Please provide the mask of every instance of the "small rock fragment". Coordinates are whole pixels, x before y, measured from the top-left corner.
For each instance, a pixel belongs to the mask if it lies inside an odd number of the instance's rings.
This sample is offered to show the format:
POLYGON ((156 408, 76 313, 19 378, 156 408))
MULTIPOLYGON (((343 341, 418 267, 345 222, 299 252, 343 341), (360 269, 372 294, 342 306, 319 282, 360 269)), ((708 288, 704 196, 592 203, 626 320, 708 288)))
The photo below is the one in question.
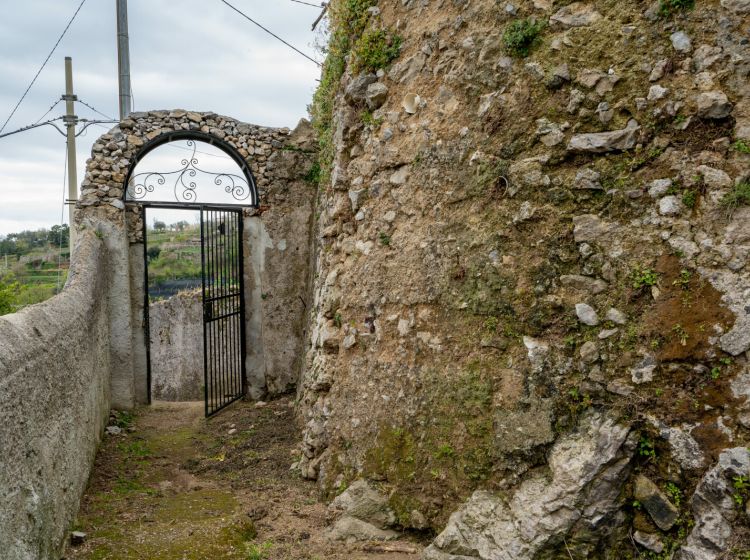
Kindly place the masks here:
POLYGON ((664 545, 660 538, 656 534, 639 531, 635 531, 633 534, 633 538, 637 543, 645 548, 658 554, 662 553, 664 549, 664 545))
POLYGON ((678 31, 671 34, 670 38, 673 48, 679 52, 684 53, 689 53, 692 49, 691 41, 689 37, 684 31, 678 31))
POLYGON ((599 351, 598 347, 596 343, 592 341, 586 341, 581 347, 579 351, 581 360, 586 364, 592 364, 596 362, 599 358, 599 351))
POLYGON ((600 182, 601 173, 589 168, 582 168, 577 172, 574 183, 574 187, 577 189, 594 190, 604 190, 600 182))
POLYGON ((664 197, 659 200, 659 214, 666 216, 676 216, 683 212, 684 206, 680 198, 674 195, 670 195, 664 197))
POLYGON ((573 136, 569 142, 567 147, 568 151, 579 152, 601 153, 606 152, 632 149, 635 145, 640 127, 637 121, 632 118, 624 129, 607 132, 578 134, 573 136))
POLYGON ((595 310, 589 305, 585 303, 579 303, 575 305, 576 314, 581 322, 589 326, 595 326, 599 324, 599 319, 595 310))
POLYGON ((656 369, 657 365, 656 359, 651 356, 647 356, 630 370, 631 375, 631 379, 634 383, 639 384, 650 382, 653 380, 653 375, 656 369))
POLYGON ((367 105, 370 110, 374 110, 379 108, 386 102, 388 91, 388 87, 384 84, 380 82, 376 82, 367 86, 365 100, 367 105))
POLYGON ((651 86, 648 93, 647 98, 648 101, 656 101, 661 99, 665 97, 669 91, 668 88, 663 87, 657 84, 651 86))
POLYGON ((581 2, 575 2, 563 7, 550 17, 550 25, 558 24, 564 27, 581 27, 588 26, 600 20, 602 16, 595 10, 593 6, 585 4, 581 2))
POLYGON ((696 103, 698 111, 698 115, 704 118, 717 119, 722 119, 728 117, 731 113, 733 108, 726 95, 721 91, 716 90, 701 93, 696 98, 696 103))
POLYGON ((656 525, 662 530, 667 531, 672 528, 677 520, 679 513, 677 509, 660 490, 656 484, 646 477, 642 475, 637 475, 635 482, 635 487, 634 496, 644 507, 649 514, 656 525))
POLYGON ((653 198, 659 198, 665 195, 669 190, 672 185, 672 179, 657 179, 648 184, 648 194, 653 198))
POLYGON ((615 308, 610 308, 605 315, 605 319, 619 325, 623 325, 627 323, 627 316, 622 312, 615 308))

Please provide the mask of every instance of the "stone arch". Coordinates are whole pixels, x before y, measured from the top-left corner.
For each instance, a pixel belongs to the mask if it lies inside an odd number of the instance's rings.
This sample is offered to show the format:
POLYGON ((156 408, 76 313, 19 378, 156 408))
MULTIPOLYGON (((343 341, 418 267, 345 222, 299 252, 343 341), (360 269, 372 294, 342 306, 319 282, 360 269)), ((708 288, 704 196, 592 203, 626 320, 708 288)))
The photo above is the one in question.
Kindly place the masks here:
POLYGON ((224 151, 251 177, 256 188, 253 201, 244 210, 245 236, 249 254, 245 261, 245 302, 253 308, 248 314, 248 344, 247 367, 252 397, 288 391, 296 382, 304 349, 304 331, 314 212, 316 190, 306 178, 315 160, 316 139, 308 122, 302 120, 296 129, 262 127, 210 112, 192 112, 180 110, 132 113, 94 143, 77 205, 75 221, 77 230, 86 228, 96 230, 107 247, 111 351, 110 367, 112 406, 128 408, 147 399, 145 338, 143 328, 144 294, 143 255, 143 205, 125 198, 128 179, 141 159, 157 147, 175 139, 191 138, 211 143, 224 151))
POLYGON ((170 143, 182 140, 204 143, 217 148, 229 157, 239 168, 247 183, 247 190, 246 197, 236 203, 239 206, 258 208, 260 204, 255 178, 250 168, 253 159, 250 155, 244 156, 232 145, 215 135, 201 131, 185 130, 178 130, 170 132, 163 132, 147 142, 139 149, 130 162, 129 170, 124 182, 123 201, 126 205, 130 202, 137 203, 137 199, 129 200, 130 191, 129 186, 139 163, 148 155, 155 150, 170 143))

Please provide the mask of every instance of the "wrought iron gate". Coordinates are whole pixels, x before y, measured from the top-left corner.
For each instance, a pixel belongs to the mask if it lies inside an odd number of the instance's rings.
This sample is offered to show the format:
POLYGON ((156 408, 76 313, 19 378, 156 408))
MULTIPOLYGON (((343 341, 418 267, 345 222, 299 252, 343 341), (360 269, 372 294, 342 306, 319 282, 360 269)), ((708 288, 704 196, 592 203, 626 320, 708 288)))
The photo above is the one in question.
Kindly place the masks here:
POLYGON ((246 394, 245 359, 245 327, 242 234, 242 213, 240 209, 221 209, 201 207, 201 249, 204 355, 205 413, 209 417, 246 394))

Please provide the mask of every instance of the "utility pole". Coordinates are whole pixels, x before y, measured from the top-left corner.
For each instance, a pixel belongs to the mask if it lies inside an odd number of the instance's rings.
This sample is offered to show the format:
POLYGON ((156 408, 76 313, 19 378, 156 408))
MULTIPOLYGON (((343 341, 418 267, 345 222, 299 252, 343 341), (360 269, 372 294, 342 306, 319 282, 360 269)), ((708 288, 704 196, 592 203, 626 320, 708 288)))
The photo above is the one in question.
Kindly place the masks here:
POLYGON ((123 120, 130 114, 132 102, 131 95, 130 66, 129 48, 128 17, 127 0, 116 0, 117 20, 118 56, 119 100, 120 119, 123 120))
POLYGON ((75 240, 75 230, 73 218, 77 197, 77 174, 76 151, 76 143, 75 128, 78 122, 78 119, 74 112, 74 102, 78 98, 73 92, 72 57, 65 57, 65 78, 66 86, 65 93, 62 97, 66 102, 66 114, 63 119, 63 121, 67 129, 67 144, 68 192, 69 218, 69 243, 71 258, 73 253, 75 240))

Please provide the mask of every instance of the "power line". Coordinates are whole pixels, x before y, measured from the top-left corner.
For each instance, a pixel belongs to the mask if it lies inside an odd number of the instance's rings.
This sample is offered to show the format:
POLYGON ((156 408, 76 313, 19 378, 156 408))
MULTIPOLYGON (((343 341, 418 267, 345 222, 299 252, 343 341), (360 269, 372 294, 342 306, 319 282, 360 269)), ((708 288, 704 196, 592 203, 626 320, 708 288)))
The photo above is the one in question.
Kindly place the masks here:
POLYGON ((87 103, 79 99, 78 98, 77 102, 82 104, 101 116, 109 120, 114 120, 113 117, 107 115, 98 110, 94 107, 87 103))
POLYGON ((321 8, 325 6, 325 3, 323 2, 319 4, 315 4, 307 2, 300 0, 291 0, 292 2, 296 2, 296 3, 305 5, 310 6, 316 8, 321 8))
POLYGON ((32 87, 47 64, 80 11, 86 0, 82 0, 78 7, 55 44, 49 54, 14 108, 0 129, 0 133, 2 133, 10 120, 16 112, 32 87))
POLYGON ((264 31, 290 48, 315 64, 320 67, 320 63, 286 41, 259 23, 228 2, 225 0, 219 0, 223 3, 264 31))
POLYGON ((60 120, 64 120, 62 116, 39 123, 37 123, 30 125, 26 126, 11 132, 3 134, 0 134, 0 139, 22 132, 37 128, 42 126, 49 125, 54 126, 63 136, 65 133, 55 125, 53 123, 60 120))

